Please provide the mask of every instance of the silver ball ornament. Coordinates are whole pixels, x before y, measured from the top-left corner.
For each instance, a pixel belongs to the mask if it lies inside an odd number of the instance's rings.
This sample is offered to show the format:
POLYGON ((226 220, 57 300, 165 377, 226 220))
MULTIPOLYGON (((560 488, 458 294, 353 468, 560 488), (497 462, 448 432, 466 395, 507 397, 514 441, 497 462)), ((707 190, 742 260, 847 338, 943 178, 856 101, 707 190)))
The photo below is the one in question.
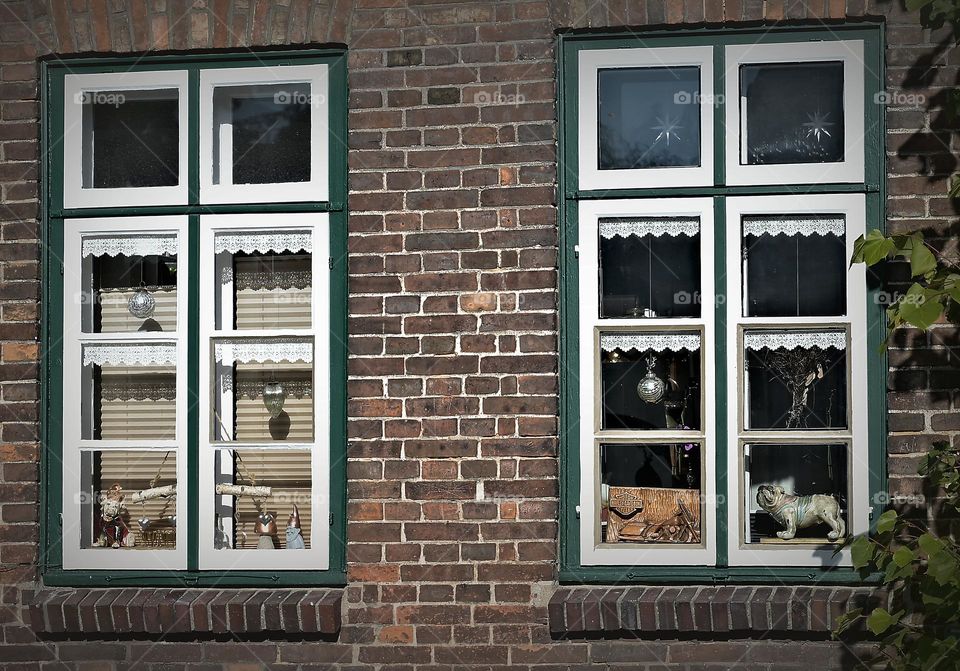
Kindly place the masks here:
POLYGON ((141 286, 130 298, 127 305, 129 313, 133 316, 139 319, 145 319, 151 316, 154 312, 156 305, 155 299, 145 287, 141 286))

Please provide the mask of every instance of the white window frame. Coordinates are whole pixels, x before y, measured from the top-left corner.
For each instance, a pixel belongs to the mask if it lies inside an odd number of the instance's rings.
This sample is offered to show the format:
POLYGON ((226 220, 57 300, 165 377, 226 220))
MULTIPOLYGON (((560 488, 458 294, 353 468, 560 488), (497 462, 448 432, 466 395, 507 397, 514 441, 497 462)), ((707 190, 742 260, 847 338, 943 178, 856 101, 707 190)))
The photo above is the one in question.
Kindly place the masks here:
MULTIPOLYGON (((330 322, 329 213, 293 213, 289 214, 244 214, 200 215, 200 342, 201 354, 199 384, 200 439, 199 444, 199 570, 325 570, 329 568, 330 464, 329 426, 330 422, 330 322), (312 443, 263 443, 227 441, 214 442, 211 430, 213 377, 213 342, 219 338, 270 337, 298 337, 309 336, 314 339, 313 372, 314 435, 312 443), (312 533, 310 547, 302 550, 279 550, 270 552, 254 549, 214 549, 215 495, 213 488, 215 469, 214 448, 234 449, 241 451, 309 450, 311 454, 312 533), (245 329, 215 328, 215 292, 217 287, 214 239, 216 234, 236 231, 273 233, 307 229, 312 231, 311 329, 245 329)), ((278 527, 286 521, 278 520, 278 527)))
POLYGON ((692 46, 688 47, 632 48, 581 51, 579 55, 578 124, 579 190, 686 186, 712 186, 714 180, 713 169, 714 138, 713 109, 713 46, 692 46), (700 68, 700 100, 690 102, 700 105, 700 166, 600 170, 598 166, 598 71, 602 69, 623 68, 666 68, 695 66, 700 68))
POLYGON ((187 179, 188 165, 188 73, 185 69, 164 71, 82 74, 68 74, 64 76, 63 125, 63 204, 65 208, 115 207, 130 207, 152 205, 185 205, 188 201, 187 179), (87 94, 101 92, 146 91, 159 89, 176 89, 178 93, 179 120, 178 124, 179 170, 177 185, 142 187, 105 188, 83 187, 84 142, 83 131, 83 102, 87 94))
POLYGON ((864 181, 864 45, 862 40, 840 40, 836 41, 731 45, 725 47, 725 101, 726 117, 725 160, 726 184, 734 186, 795 184, 858 183, 864 181), (741 98, 739 69, 742 65, 788 63, 813 63, 825 61, 839 61, 843 62, 844 158, 843 162, 748 165, 741 164, 741 144, 744 140, 745 122, 742 115, 743 103, 741 98))
POLYGON ((751 215, 842 214, 845 218, 846 258, 852 258, 854 240, 866 229, 865 195, 861 194, 812 194, 726 197, 727 328, 728 418, 728 557, 730 566, 849 566, 851 562, 849 548, 834 556, 834 546, 757 544, 745 543, 744 535, 747 495, 740 458, 744 445, 753 443, 848 444, 848 536, 866 532, 869 527, 869 441, 867 363, 869 355, 866 310, 867 297, 865 268, 861 263, 846 270, 846 314, 839 316, 772 318, 774 317, 743 317, 742 238, 742 217, 751 215), (794 329, 843 330, 847 332, 847 382, 848 428, 835 430, 764 430, 744 428, 743 331, 750 328, 762 327, 789 330, 794 329))
POLYGON ((714 282, 714 206, 712 197, 699 198, 639 199, 580 201, 578 252, 580 312, 579 338, 580 378, 580 452, 581 488, 579 504, 581 565, 657 565, 711 566, 716 561, 716 416, 714 388, 715 353, 714 282), (599 220, 604 217, 659 217, 697 216, 700 220, 701 262, 701 317, 678 318, 599 319, 599 220), (700 544, 601 544, 599 447, 601 443, 664 443, 699 442, 702 466, 701 493, 703 500, 700 544), (612 331, 643 332, 699 332, 701 339, 702 426, 700 431, 642 430, 601 430, 600 373, 598 333, 612 331))
MULTIPOLYGON (((205 204, 244 203, 267 203, 309 201, 326 201, 329 197, 329 82, 329 68, 327 64, 310 64, 262 67, 243 67, 216 69, 205 69, 200 72, 200 201, 205 204), (222 87, 261 85, 305 84, 310 84, 311 128, 311 163, 310 180, 305 182, 251 184, 213 183, 214 153, 214 89, 222 87)), ((223 138, 230 128, 228 124, 221 124, 217 131, 223 138)), ((221 151, 220 161, 232 160, 230 151, 221 151)))
POLYGON ((144 569, 180 570, 187 569, 187 551, 188 517, 186 513, 188 461, 185 447, 187 434, 187 349, 188 317, 187 298, 189 283, 187 257, 188 245, 188 217, 184 215, 170 216, 75 219, 65 219, 63 274, 64 278, 63 309, 62 508, 63 568, 115 570, 144 569), (176 547, 168 550, 136 550, 81 547, 81 451, 133 450, 170 451, 176 453, 177 498, 176 547), (155 333, 82 333, 82 311, 85 303, 82 268, 82 241, 85 236, 106 235, 113 237, 149 233, 177 234, 178 240, 177 297, 177 325, 175 331, 155 333), (83 396, 82 349, 84 345, 100 343, 176 344, 177 350, 176 404, 176 438, 172 440, 90 440, 82 438, 81 400, 83 396))

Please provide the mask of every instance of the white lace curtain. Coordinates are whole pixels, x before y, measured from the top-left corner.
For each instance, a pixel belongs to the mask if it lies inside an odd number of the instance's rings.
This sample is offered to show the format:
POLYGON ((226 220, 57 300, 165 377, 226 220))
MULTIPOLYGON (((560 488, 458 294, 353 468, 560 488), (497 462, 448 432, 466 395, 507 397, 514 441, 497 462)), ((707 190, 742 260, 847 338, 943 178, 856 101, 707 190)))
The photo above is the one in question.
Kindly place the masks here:
POLYGON ((252 339, 220 340, 215 343, 215 356, 217 361, 223 365, 231 365, 235 363, 294 362, 313 363, 313 341, 308 339, 282 341, 266 339, 252 339))
POLYGON ((649 350, 660 352, 667 350, 676 352, 682 350, 695 351, 700 349, 700 335, 695 333, 685 334, 629 333, 603 333, 600 338, 601 349, 606 352, 611 352, 618 349, 624 352, 634 350, 641 352, 649 350))
POLYGON ((843 236, 845 231, 845 218, 841 215, 783 216, 765 216, 751 216, 743 218, 743 234, 757 236, 765 234, 774 235, 785 235, 789 236, 800 235, 804 236, 833 234, 839 237, 843 236))
POLYGON ((257 253, 264 254, 268 253, 297 252, 312 252, 312 235, 311 231, 249 232, 220 233, 215 236, 214 249, 216 253, 227 252, 233 254, 241 252, 250 254, 257 253))
POLYGON ((174 233, 167 234, 130 234, 110 236, 100 235, 84 236, 82 240, 82 256, 147 256, 176 255, 178 251, 178 236, 174 233))
POLYGON ((686 236, 691 237, 697 235, 700 230, 700 223, 698 217, 676 217, 666 218, 644 217, 632 217, 630 218, 604 218, 599 221, 599 235, 605 239, 620 237, 653 235, 658 237, 666 235, 671 236, 686 236))
POLYGON ((176 365, 177 361, 176 343, 154 343, 150 344, 136 343, 96 343, 83 345, 83 365, 142 366, 157 366, 176 365))
POLYGON ((810 349, 817 348, 822 350, 830 348, 841 350, 846 349, 846 334, 842 331, 829 331, 819 332, 797 331, 795 332, 745 332, 744 337, 744 346, 747 350, 774 349, 781 349, 790 350, 798 348, 810 349))

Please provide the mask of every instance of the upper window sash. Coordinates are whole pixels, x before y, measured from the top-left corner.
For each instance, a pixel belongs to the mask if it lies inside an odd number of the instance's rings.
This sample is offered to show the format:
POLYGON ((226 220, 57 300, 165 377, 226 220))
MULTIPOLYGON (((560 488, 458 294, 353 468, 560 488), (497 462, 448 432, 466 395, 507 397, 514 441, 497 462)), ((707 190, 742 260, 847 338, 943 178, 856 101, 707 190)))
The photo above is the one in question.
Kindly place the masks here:
POLYGON ((818 42, 729 45, 724 48, 725 65, 726 155, 726 184, 731 186, 791 184, 855 183, 864 181, 864 44, 862 39, 818 42))
POLYGON ((703 95, 713 89, 713 47, 694 47, 634 48, 580 51, 579 56, 578 132, 579 184, 580 190, 687 186, 708 186, 713 184, 713 106, 701 103, 703 95))
POLYGON ((64 78, 63 121, 63 205, 68 208, 168 205, 185 205, 188 201, 187 178, 188 135, 187 122, 188 98, 187 94, 188 72, 184 70, 83 74, 66 74, 64 78))
POLYGON ((200 74, 200 171, 201 201, 208 204, 235 203, 324 201, 329 199, 328 83, 329 67, 325 64, 246 67, 202 70, 200 74))

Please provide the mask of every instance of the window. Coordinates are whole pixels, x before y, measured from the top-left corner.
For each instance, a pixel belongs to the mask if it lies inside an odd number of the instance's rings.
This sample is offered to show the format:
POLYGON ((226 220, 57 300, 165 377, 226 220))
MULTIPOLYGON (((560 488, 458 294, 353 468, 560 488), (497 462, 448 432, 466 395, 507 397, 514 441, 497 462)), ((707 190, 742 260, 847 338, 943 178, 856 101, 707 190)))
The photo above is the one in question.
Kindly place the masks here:
POLYGON ((88 59, 45 64, 48 148, 63 134, 64 149, 48 152, 49 197, 45 225, 47 243, 45 339, 47 482, 46 579, 52 583, 189 584, 334 583, 343 581, 345 400, 329 392, 345 386, 345 151, 342 142, 345 111, 345 59, 340 52, 309 52, 224 56, 172 61, 168 58, 88 59))
POLYGON ((852 576, 848 552, 834 552, 844 535, 865 532, 872 520, 871 496, 882 486, 882 433, 876 419, 880 357, 875 354, 881 314, 862 269, 848 269, 853 243, 880 210, 882 163, 880 110, 863 102, 875 99, 881 71, 877 31, 866 27, 844 27, 828 33, 813 30, 723 31, 697 37, 657 34, 637 38, 576 36, 562 38, 562 188, 565 198, 562 305, 564 520, 561 578, 662 579, 755 575, 762 569, 810 576, 809 567, 852 576))

